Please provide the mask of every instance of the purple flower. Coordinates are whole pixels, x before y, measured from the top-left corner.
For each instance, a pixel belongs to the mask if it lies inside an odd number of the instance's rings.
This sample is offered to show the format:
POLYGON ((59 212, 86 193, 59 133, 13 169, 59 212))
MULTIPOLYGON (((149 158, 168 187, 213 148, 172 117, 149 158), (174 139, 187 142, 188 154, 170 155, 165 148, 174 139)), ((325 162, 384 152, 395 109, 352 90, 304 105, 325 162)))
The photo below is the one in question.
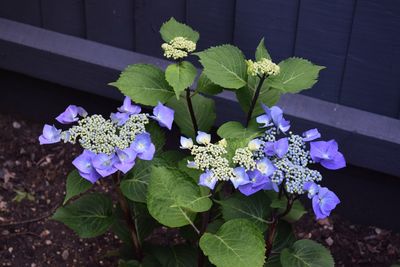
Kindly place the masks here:
POLYGON ((136 152, 138 157, 143 160, 152 160, 155 152, 155 148, 154 144, 152 144, 150 136, 148 133, 142 133, 138 135, 137 135, 134 140, 131 146, 135 152, 136 152))
POLYGON ((126 173, 135 165, 135 161, 137 153, 136 153, 131 144, 131 146, 123 150, 117 149, 116 153, 118 160, 114 165, 116 168, 124 173, 126 173))
POLYGON ((199 181, 199 185, 201 185, 209 188, 212 190, 213 190, 216 184, 217 180, 214 176, 213 172, 209 170, 207 170, 202 174, 200 176, 199 181))
POLYGON ((265 113, 265 114, 260 116, 256 118, 257 123, 261 123, 265 124, 261 127, 266 127, 271 125, 271 120, 278 130, 284 133, 289 130, 290 126, 290 122, 284 119, 283 117, 283 113, 282 109, 277 106, 273 106, 269 109, 266 105, 262 104, 262 108, 264 109, 265 113))
POLYGON ((87 116, 87 114, 86 110, 81 107, 79 107, 75 105, 69 105, 65 111, 58 116, 56 118, 57 121, 63 124, 67 124, 78 121, 79 120, 78 115, 82 116, 83 117, 87 116))
POLYGON ((264 153, 269 156, 273 156, 275 155, 281 158, 287 153, 289 147, 288 138, 282 138, 274 142, 269 142, 265 143, 264 148, 264 153))
POLYGON ((272 183, 269 177, 266 175, 257 170, 253 170, 255 171, 251 171, 247 172, 249 178, 249 182, 239 186, 238 188, 241 193, 247 196, 251 195, 261 190, 266 190, 270 189, 270 186, 272 189, 272 183))
POLYGON ((211 135, 201 131, 196 132, 198 133, 196 137, 196 141, 198 144, 202 144, 205 145, 210 143, 211 139, 211 135))
POLYGON ((39 136, 39 139, 40 145, 47 144, 51 144, 59 142, 61 139, 61 130, 57 129, 54 125, 52 126, 47 124, 43 126, 43 131, 42 135, 39 136))
POLYGON ((273 174, 273 173, 276 169, 276 168, 271 161, 267 158, 264 158, 256 162, 256 166, 258 171, 263 175, 267 176, 268 177, 273 174))
POLYGON ((141 112, 141 110, 140 106, 136 105, 132 105, 131 100, 130 98, 126 96, 123 102, 123 104, 122 106, 118 108, 118 111, 122 113, 126 113, 130 115, 137 114, 141 112))
POLYGON ((180 148, 183 149, 191 149, 193 146, 193 140, 190 138, 186 138, 183 136, 181 136, 180 139, 180 144, 181 144, 180 148))
POLYGON ((230 178, 230 180, 235 188, 237 188, 242 185, 244 185, 250 183, 250 180, 248 175, 246 172, 245 168, 241 167, 238 167, 233 169, 233 173, 235 176, 230 178))
POLYGON ((154 119, 158 122, 161 127, 165 127, 171 130, 173 121, 174 119, 174 110, 166 106, 165 106, 160 102, 158 102, 158 104, 153 110, 153 115, 155 116, 149 116, 154 119))
POLYGON ((336 205, 340 203, 340 201, 336 194, 324 187, 322 187, 321 189, 320 187, 318 194, 314 195, 312 199, 312 204, 314 212, 316 216, 316 219, 323 219, 329 216, 331 212, 336 206, 336 205))
POLYGON ((334 170, 342 168, 346 166, 345 158, 344 158, 343 154, 338 151, 338 144, 334 139, 329 141, 319 141, 310 143, 310 156, 314 162, 319 162, 323 166, 328 169, 334 170))
POLYGON ((90 151, 84 149, 83 153, 73 160, 73 164, 77 169, 82 177, 86 179, 92 183, 95 183, 101 176, 95 169, 93 166, 92 161, 96 154, 90 151))
POLYGON ((321 135, 318 130, 319 129, 314 128, 304 132, 302 135, 303 137, 303 141, 312 141, 321 137, 321 135))
POLYGON ((304 184, 303 189, 308 192, 308 198, 311 199, 319 192, 320 187, 315 182, 309 181, 304 184))
POLYGON ((103 153, 99 153, 101 154, 97 154, 93 157, 92 162, 93 166, 99 174, 103 177, 109 176, 117 171, 117 169, 114 165, 118 160, 115 154, 108 155, 103 153))
POLYGON ((112 122, 117 123, 118 126, 120 126, 124 125, 129 118, 130 116, 130 114, 126 113, 117 112, 115 113, 111 113, 110 118, 112 122))

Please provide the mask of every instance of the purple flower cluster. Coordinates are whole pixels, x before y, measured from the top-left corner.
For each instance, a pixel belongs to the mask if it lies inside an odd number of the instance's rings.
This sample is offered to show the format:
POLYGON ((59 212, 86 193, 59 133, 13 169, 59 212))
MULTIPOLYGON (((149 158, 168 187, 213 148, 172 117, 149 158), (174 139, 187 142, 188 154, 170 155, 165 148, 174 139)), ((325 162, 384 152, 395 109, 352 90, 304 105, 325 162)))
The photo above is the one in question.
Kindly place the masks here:
POLYGON ((138 115, 141 111, 140 107, 132 104, 130 98, 126 97, 116 113, 111 113, 110 118, 108 121, 98 115, 88 116, 88 113, 81 107, 73 105, 68 106, 67 109, 55 119, 62 124, 67 124, 78 122, 78 126, 72 128, 64 132, 53 125, 45 125, 39 139, 40 144, 52 144, 62 141, 74 143, 79 134, 84 135, 79 141, 84 148, 83 153, 73 160, 73 164, 77 169, 82 177, 93 183, 97 181, 99 178, 108 176, 118 171, 126 173, 135 165, 136 158, 143 160, 152 160, 155 152, 155 147, 151 140, 150 134, 144 131, 144 124, 148 122, 146 116, 155 120, 161 127, 165 127, 171 129, 174 118, 174 111, 160 103, 153 110, 153 115, 138 115), (95 147, 96 141, 100 150, 99 152, 88 147, 95 147), (104 126, 104 132, 98 130, 97 126, 104 126), (83 117, 86 122, 82 124, 79 117, 83 117), (105 149, 111 153, 103 153, 101 149, 105 149), (128 121, 132 122, 124 128, 128 121))

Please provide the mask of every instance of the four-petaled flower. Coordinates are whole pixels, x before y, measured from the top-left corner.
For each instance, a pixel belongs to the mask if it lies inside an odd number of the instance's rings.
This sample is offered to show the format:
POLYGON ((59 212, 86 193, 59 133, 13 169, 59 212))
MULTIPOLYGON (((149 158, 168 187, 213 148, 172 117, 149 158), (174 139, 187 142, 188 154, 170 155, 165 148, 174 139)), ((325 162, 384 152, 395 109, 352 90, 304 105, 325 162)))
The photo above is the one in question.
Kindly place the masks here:
POLYGON ((282 138, 274 142, 266 142, 264 146, 264 153, 269 156, 273 156, 275 155, 280 158, 284 158, 283 157, 288 151, 289 146, 288 139, 289 138, 282 138))
POLYGON ((92 162, 93 166, 99 174, 103 177, 109 176, 117 171, 117 168, 115 167, 115 163, 117 163, 118 159, 114 153, 110 155, 104 154, 105 153, 101 153, 97 154, 93 157, 92 162))
POLYGON ((268 190, 275 189, 276 185, 274 186, 269 177, 269 176, 264 174, 258 170, 253 170, 255 171, 251 171, 247 172, 249 178, 249 182, 239 186, 238 188, 241 193, 247 196, 251 195, 261 190, 268 190))
POLYGON ((316 182, 309 181, 304 184, 303 189, 308 192, 308 198, 311 199, 316 195, 319 191, 320 186, 315 183, 316 182))
POLYGON ((165 127, 171 130, 173 121, 174 119, 174 110, 166 106, 164 106, 160 101, 157 106, 153 109, 153 116, 149 116, 158 122, 161 127, 165 127))
POLYGON ((143 160, 150 160, 153 158, 155 151, 155 147, 154 145, 151 141, 150 134, 146 133, 143 133, 136 136, 131 146, 136 153, 137 153, 137 157, 138 157, 143 160))
POLYGON ((216 184, 217 180, 212 171, 208 170, 207 170, 202 174, 200 176, 199 181, 199 185, 205 186, 213 190, 216 184))
POLYGON ((319 163, 323 166, 328 169, 334 170, 342 168, 346 166, 345 158, 344 158, 343 154, 338 151, 338 144, 334 139, 329 141, 319 141, 310 143, 310 153, 311 159, 315 162, 319 163))
POLYGON ((61 139, 61 130, 57 129, 53 124, 53 126, 45 124, 44 126, 42 135, 39 136, 39 141, 41 145, 44 144, 51 144, 59 142, 61 139))
POLYGON ((331 191, 325 187, 321 187, 316 195, 313 196, 312 201, 313 210, 316 216, 316 219, 323 219, 329 216, 331 212, 336 206, 336 205, 340 203, 340 201, 336 194, 331 191))
POLYGON ((135 165, 135 161, 137 153, 133 148, 132 145, 131 146, 123 150, 119 149, 117 149, 116 153, 118 160, 114 165, 116 168, 124 173, 126 173, 135 165))
POLYGON ((92 183, 94 183, 101 177, 102 177, 96 170, 93 165, 93 158, 97 155, 91 151, 85 150, 84 149, 83 153, 73 160, 72 164, 76 167, 80 175, 81 176, 92 183))
POLYGON ((235 189, 242 185, 244 185, 250 183, 250 179, 247 173, 246 172, 245 168, 241 167, 236 167, 238 168, 234 168, 233 171, 234 177, 230 177, 230 181, 231 181, 235 189))
POLYGON ((78 115, 86 118, 87 114, 86 110, 81 107, 74 105, 69 105, 63 113, 62 113, 58 116, 56 118, 57 121, 63 124, 67 124, 75 122, 79 120, 78 115))

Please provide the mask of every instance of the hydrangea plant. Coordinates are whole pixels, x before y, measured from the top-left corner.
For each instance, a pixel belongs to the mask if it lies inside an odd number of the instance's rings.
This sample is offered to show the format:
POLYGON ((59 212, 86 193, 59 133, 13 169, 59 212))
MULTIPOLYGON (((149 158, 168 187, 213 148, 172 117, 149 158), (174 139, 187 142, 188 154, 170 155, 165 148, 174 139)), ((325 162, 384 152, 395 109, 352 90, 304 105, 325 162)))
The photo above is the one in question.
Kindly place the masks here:
POLYGON ((321 167, 332 171, 345 167, 346 162, 335 140, 322 141, 320 132, 314 128, 299 134, 294 133, 281 108, 276 105, 281 95, 311 88, 316 82, 322 67, 301 58, 290 58, 276 64, 268 52, 262 39, 256 49, 254 59, 246 59, 240 49, 231 45, 223 45, 196 52, 199 33, 172 18, 159 29, 164 42, 161 46, 165 57, 173 61, 165 70, 146 64, 136 64, 127 67, 112 85, 118 88, 126 97, 122 106, 107 119, 99 115, 90 116, 83 108, 71 105, 55 119, 62 124, 74 124, 68 129, 63 131, 46 124, 39 139, 41 144, 50 144, 62 141, 81 144, 83 151, 72 163, 77 168, 68 176, 64 206, 59 208, 52 218, 63 222, 82 237, 91 237, 99 235, 110 229, 125 243, 120 254, 120 266, 216 266, 220 267, 265 266, 335 266, 332 257, 325 247, 311 240, 295 240, 291 225, 306 213, 299 199, 310 200, 316 220, 326 218, 340 202, 337 195, 322 185, 321 167), (229 121, 214 129, 216 116, 213 96, 225 90, 233 91, 247 118, 244 122, 229 121), (85 192, 108 175, 113 178, 118 205, 113 206, 110 198, 103 194, 85 192), (170 139, 177 149, 164 151, 163 146, 166 137, 160 127, 171 129, 174 121, 181 134, 180 140, 170 139), (178 228, 178 238, 164 242, 152 242, 155 231, 169 232, 171 228, 178 228), (153 108, 153 114, 141 113, 141 108, 130 101, 153 108), (196 56, 203 67, 199 70, 186 58, 196 56))

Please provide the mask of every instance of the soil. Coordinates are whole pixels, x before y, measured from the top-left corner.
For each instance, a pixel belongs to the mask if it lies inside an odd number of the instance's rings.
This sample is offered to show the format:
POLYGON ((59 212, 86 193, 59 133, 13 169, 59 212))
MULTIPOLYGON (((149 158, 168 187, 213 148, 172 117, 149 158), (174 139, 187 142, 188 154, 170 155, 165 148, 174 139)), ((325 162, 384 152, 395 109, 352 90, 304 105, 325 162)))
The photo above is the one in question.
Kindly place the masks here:
MULTIPOLYGON (((47 218, 59 206, 64 197, 65 177, 72 168, 71 161, 80 152, 80 148, 65 144, 59 144, 47 146, 39 146, 37 139, 42 130, 42 124, 27 121, 15 116, 0 115, 0 266, 115 266, 119 260, 111 255, 119 248, 121 243, 116 236, 110 233, 100 237, 82 240, 69 229, 62 224, 47 218)), ((356 225, 337 215, 333 215, 330 219, 317 222, 310 216, 305 216, 294 226, 297 238, 309 238, 319 242, 331 250, 337 266, 388 266, 400 260, 400 235, 377 227, 356 225)))

